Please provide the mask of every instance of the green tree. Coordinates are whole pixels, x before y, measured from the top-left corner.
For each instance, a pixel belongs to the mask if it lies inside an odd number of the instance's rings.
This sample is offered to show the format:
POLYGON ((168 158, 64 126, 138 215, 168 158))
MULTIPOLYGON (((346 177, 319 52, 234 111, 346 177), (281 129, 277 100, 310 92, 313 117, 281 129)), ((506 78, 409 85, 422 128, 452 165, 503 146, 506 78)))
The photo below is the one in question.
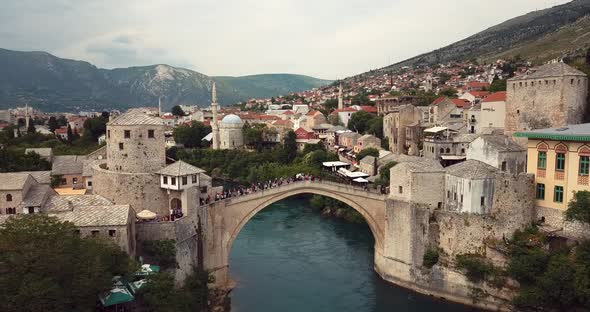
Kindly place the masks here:
POLYGON ((397 163, 392 161, 386 164, 379 168, 379 177, 376 181, 376 184, 384 186, 389 186, 390 182, 390 169, 396 165, 397 163))
POLYGON ((53 116, 51 116, 48 121, 48 125, 49 129, 51 132, 55 132, 55 130, 59 128, 59 126, 57 122, 57 119, 53 116))
POLYGON ((358 161, 362 160, 364 157, 368 156, 372 156, 377 158, 379 155, 379 150, 378 150, 375 148, 365 148, 356 155, 358 161))
POLYGON ((371 120, 375 117, 371 114, 365 111, 359 111, 354 113, 353 113, 350 118, 348 124, 348 128, 351 130, 356 131, 360 133, 364 133, 369 129, 371 120))
POLYGON ((135 268, 131 259, 113 242, 96 238, 82 238, 76 233, 73 223, 61 222, 55 218, 44 215, 35 214, 9 218, 0 228, 0 285, 10 286, 10 291, 0 291, 0 310, 8 312, 19 311, 94 311, 97 296, 112 287, 112 280, 115 275, 123 275, 133 272, 135 268))
POLYGON ((294 160, 297 155, 297 150, 296 135, 294 131, 290 131, 286 133, 283 144, 283 154, 280 160, 284 163, 290 163, 294 160))
POLYGON ((176 142, 182 144, 188 148, 200 148, 208 146, 208 142, 201 140, 206 136, 212 131, 210 126, 207 126, 200 122, 193 122, 190 125, 184 124, 175 128, 173 132, 173 136, 176 142))
POLYGON ((326 112, 326 115, 328 115, 338 108, 338 100, 336 99, 328 99, 323 105, 324 108, 326 112))
POLYGON ((457 90, 453 88, 447 88, 440 91, 439 92, 439 96, 445 96, 451 98, 457 98, 457 90))
POLYGON ((489 91, 492 92, 506 91, 507 83, 508 82, 504 79, 498 79, 498 77, 496 76, 493 81, 489 88, 489 91))
POLYGON ((171 112, 174 116, 185 116, 185 113, 179 105, 177 105, 172 107, 171 112))
POLYGON ((67 130, 67 142, 71 144, 74 140, 74 134, 70 125, 68 123, 67 130))
POLYGON ((244 134, 245 144, 251 148, 255 148, 258 152, 263 148, 264 138, 264 132, 266 128, 266 124, 260 124, 250 125, 246 124, 244 127, 244 134))
POLYGON ((102 116, 87 119, 84 123, 83 128, 84 126, 84 133, 83 138, 87 141, 97 142, 98 138, 106 133, 106 125, 108 122, 108 116, 100 115, 102 116))
POLYGON ((33 134, 36 132, 35 125, 34 127, 35 123, 31 120, 30 119, 29 125, 27 129, 27 134, 33 134))
POLYGON ((383 139, 383 117, 373 117, 369 122, 369 127, 367 131, 367 133, 371 134, 381 139, 383 139))
POLYGON ((590 223, 590 191, 576 191, 572 199, 568 204, 568 207, 565 213, 566 219, 571 221, 575 220, 587 223, 590 223))

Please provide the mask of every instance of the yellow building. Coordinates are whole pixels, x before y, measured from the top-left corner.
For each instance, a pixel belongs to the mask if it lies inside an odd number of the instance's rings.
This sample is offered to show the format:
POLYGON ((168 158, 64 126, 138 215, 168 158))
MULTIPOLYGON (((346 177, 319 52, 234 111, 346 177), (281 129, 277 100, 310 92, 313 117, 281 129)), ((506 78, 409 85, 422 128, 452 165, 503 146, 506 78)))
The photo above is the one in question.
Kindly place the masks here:
POLYGON ((535 175, 536 202, 538 218, 542 220, 546 220, 549 225, 563 228, 563 213, 567 208, 568 203, 573 197, 574 192, 582 190, 590 191, 589 179, 590 167, 590 124, 580 124, 559 128, 540 129, 516 133, 516 137, 528 138, 528 151, 527 172, 535 175))

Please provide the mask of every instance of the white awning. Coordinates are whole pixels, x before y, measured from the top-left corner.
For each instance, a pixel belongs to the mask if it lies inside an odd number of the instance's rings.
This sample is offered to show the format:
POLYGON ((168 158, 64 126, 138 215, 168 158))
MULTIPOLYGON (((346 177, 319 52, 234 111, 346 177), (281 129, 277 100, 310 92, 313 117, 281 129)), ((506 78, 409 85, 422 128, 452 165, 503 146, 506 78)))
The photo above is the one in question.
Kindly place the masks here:
POLYGON ((369 177, 369 174, 368 174, 361 172, 353 172, 348 170, 344 168, 340 168, 337 172, 349 178, 352 178, 369 177))
POLYGON ((202 140, 207 141, 211 141, 213 137, 213 132, 210 133, 203 138, 202 140))
POLYGON ((438 133, 444 131, 448 129, 447 127, 437 126, 435 127, 429 128, 424 130, 424 132, 433 133, 438 133))
POLYGON ((369 181, 363 178, 359 178, 361 177, 354 179, 353 180, 354 182, 363 183, 368 183, 369 181))
POLYGON ((345 150, 345 148, 339 148, 338 151, 341 152, 345 150))
POLYGON ((462 160, 466 159, 466 156, 447 155, 441 155, 441 158, 444 160, 462 160))
POLYGON ((332 161, 330 162, 324 162, 321 164, 325 167, 337 167, 350 166, 350 164, 345 162, 337 161, 332 161))

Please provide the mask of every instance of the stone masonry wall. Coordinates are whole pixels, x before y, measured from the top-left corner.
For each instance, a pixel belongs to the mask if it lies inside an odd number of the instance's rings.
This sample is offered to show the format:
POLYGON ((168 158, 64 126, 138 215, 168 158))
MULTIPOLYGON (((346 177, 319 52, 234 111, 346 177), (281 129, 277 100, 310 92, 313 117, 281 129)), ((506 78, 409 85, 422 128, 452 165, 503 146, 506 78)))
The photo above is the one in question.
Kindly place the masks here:
POLYGON ((137 125, 115 126, 107 126, 107 163, 109 170, 118 172, 139 173, 151 173, 161 169, 165 166, 165 148, 164 127, 155 125, 137 125), (154 130, 154 138, 148 138, 148 130, 154 130), (130 131, 130 137, 125 139, 125 130, 130 131), (121 149, 120 144, 123 144, 121 149))
POLYGON ((129 204, 136 213, 141 211, 147 209, 161 216, 169 216, 169 211, 166 191, 160 188, 159 176, 155 174, 141 173, 131 173, 115 172, 103 169, 98 164, 93 167, 93 193, 103 196, 117 204, 129 204))

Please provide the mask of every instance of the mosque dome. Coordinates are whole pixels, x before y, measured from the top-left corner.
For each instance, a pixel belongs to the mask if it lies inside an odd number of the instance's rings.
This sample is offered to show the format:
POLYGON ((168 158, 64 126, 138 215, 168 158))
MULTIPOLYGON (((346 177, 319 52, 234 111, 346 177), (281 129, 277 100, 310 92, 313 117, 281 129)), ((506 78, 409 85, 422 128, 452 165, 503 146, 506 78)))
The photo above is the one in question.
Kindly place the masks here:
POLYGON ((241 124, 243 123, 241 118, 238 116, 234 114, 231 114, 227 115, 222 119, 222 123, 225 124, 241 124))

